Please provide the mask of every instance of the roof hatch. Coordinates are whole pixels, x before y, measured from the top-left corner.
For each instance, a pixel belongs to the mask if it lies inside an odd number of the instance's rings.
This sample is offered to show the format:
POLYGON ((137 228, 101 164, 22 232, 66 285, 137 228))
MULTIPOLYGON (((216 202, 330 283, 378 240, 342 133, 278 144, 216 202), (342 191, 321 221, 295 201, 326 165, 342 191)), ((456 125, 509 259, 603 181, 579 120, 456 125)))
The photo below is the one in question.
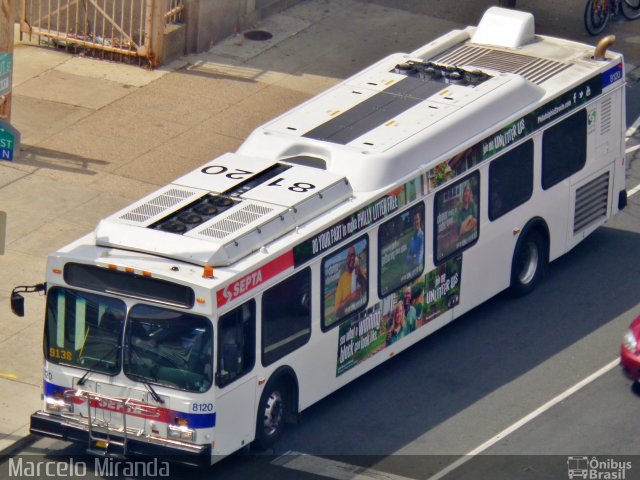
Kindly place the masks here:
POLYGON ((485 13, 481 19, 476 31, 472 38, 471 43, 478 44, 482 44, 515 49, 532 42, 535 37, 534 18, 531 13, 513 10, 497 7, 491 7, 485 13))

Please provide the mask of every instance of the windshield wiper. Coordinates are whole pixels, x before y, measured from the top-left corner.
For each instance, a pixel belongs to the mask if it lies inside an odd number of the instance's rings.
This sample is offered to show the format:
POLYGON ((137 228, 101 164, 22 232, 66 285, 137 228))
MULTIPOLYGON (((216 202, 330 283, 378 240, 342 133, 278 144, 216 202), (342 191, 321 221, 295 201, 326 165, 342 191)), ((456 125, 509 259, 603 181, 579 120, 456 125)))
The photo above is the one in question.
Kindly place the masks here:
POLYGON ((95 361, 89 370, 78 380, 77 385, 83 386, 87 379, 88 379, 89 375, 95 372, 96 367, 112 354, 121 348, 120 345, 116 345, 104 355, 95 361))
POLYGON ((129 373, 128 376, 133 379, 141 383, 145 386, 152 397, 157 403, 164 404, 165 402, 155 390, 149 382, 149 381, 145 379, 142 375, 129 373))
POLYGON ((150 383, 142 380, 140 380, 143 384, 148 390, 154 400, 158 403, 162 404, 166 403, 164 401, 157 393, 153 388, 150 383))

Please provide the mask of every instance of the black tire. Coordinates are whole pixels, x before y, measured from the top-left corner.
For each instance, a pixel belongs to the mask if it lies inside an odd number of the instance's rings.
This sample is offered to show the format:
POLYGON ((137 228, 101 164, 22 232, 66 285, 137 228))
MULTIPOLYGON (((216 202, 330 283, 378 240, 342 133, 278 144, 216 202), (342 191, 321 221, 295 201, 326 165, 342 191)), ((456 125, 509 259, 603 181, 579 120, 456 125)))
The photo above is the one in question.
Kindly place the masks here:
POLYGON ((289 393, 286 389, 284 382, 279 381, 271 385, 268 384, 261 397, 257 413, 256 430, 254 445, 260 450, 265 450, 271 448, 278 440, 281 436, 284 430, 287 410, 288 406, 287 403, 290 397, 289 393))
POLYGON ((634 20, 635 19, 640 18, 640 0, 622 0, 621 5, 621 10, 624 17, 630 20, 634 20))
POLYGON ((548 259, 548 254, 547 245, 543 235, 536 230, 532 230, 519 240, 516 246, 512 262, 510 291, 513 296, 518 297, 523 296, 531 292, 539 283, 544 275, 548 259))
POLYGON ((605 28, 610 16, 613 12, 610 11, 608 0, 588 0, 585 7, 584 16, 584 25, 589 34, 594 35, 594 36, 600 34, 605 28))

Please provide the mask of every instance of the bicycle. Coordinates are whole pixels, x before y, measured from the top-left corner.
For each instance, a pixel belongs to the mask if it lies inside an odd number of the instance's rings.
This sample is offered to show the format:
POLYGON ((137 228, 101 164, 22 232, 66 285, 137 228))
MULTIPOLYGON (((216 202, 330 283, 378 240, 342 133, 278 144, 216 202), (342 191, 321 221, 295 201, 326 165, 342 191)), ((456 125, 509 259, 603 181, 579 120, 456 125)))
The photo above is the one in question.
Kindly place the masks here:
POLYGON ((610 18, 620 11, 625 18, 629 20, 640 18, 640 0, 588 0, 585 7, 584 18, 584 23, 588 33, 595 36, 601 33, 605 28, 610 18))

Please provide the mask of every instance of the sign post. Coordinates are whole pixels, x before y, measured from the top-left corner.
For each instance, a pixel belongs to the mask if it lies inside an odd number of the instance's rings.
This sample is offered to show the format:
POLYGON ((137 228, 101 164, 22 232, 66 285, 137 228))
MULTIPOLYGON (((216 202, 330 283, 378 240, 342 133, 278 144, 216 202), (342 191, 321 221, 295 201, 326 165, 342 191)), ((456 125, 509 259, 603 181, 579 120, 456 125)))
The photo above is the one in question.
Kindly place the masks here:
POLYGON ((18 151, 20 140, 20 134, 10 123, 11 115, 12 80, 13 64, 14 30, 14 0, 0 0, 0 160, 8 160, 10 161, 14 159, 14 152, 18 151))
POLYGON ((10 93, 12 88, 12 55, 8 52, 4 51, 0 51, 0 95, 4 96, 10 93))
POLYGON ((14 37, 14 17, 13 0, 0 0, 0 118, 9 122, 11 113, 11 86, 12 64, 14 37))
POLYGON ((0 211, 0 255, 4 255, 5 251, 6 235, 7 219, 7 215, 5 211, 0 211))

